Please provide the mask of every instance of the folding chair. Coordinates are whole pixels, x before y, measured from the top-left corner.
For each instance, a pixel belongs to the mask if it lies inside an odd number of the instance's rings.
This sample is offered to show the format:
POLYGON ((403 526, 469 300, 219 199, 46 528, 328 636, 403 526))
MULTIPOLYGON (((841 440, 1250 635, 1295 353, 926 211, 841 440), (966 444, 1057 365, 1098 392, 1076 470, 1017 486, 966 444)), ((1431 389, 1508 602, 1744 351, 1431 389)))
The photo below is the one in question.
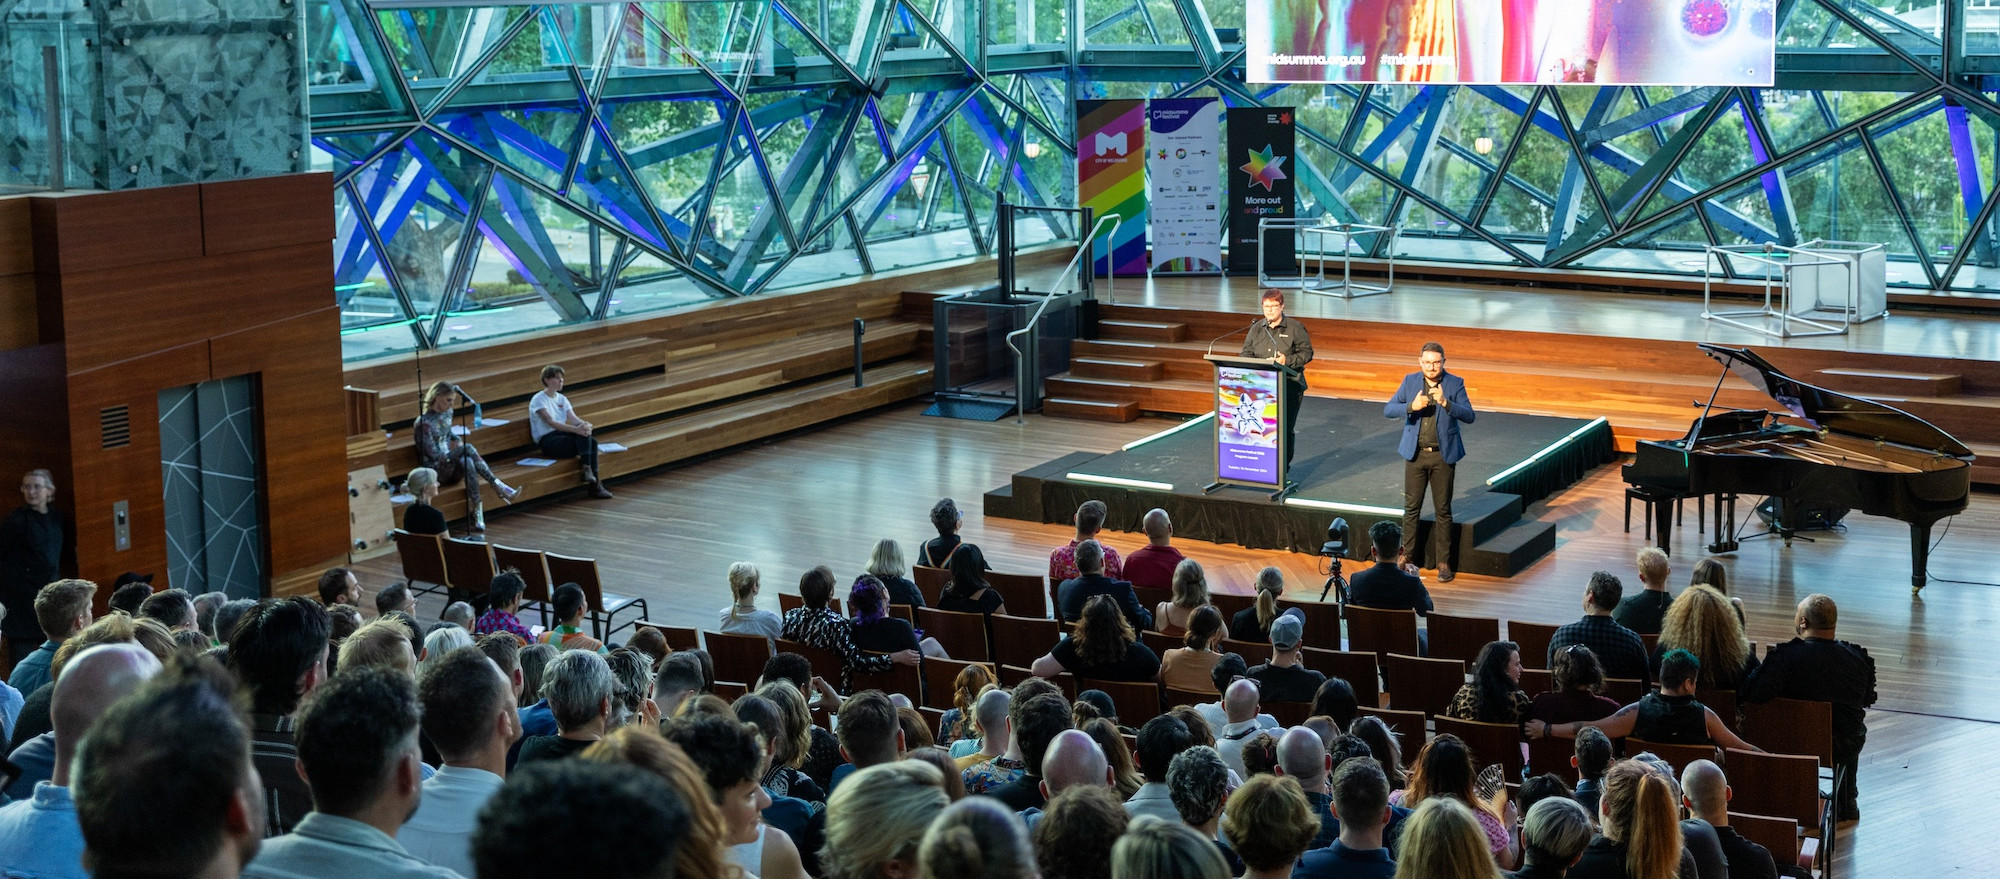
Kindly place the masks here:
POLYGON ((703 632, 703 641, 719 679, 738 680, 746 683, 755 682, 762 674, 764 666, 773 655, 771 642, 762 636, 711 632, 703 632))
MULTIPOLYGON (((924 687, 925 683, 921 666, 892 664, 888 670, 879 672, 855 671, 849 676, 853 693, 875 688, 886 694, 901 693, 909 698, 913 704, 925 704, 924 687)), ((869 655, 881 656, 886 655, 873 652, 869 655)))
POLYGON ((626 596, 607 592, 603 589, 596 561, 550 553, 545 553, 551 582, 559 584, 574 582, 582 588, 589 605, 594 637, 602 642, 624 626, 613 625, 619 613, 635 607, 640 615, 633 620, 627 620, 626 626, 650 615, 645 598, 626 596))
POLYGON ((1418 656, 1417 616, 1413 610, 1385 610, 1361 607, 1349 604, 1345 608, 1348 635, 1347 650, 1372 652, 1382 655, 1393 653, 1411 656, 1418 656))
POLYGON ((925 566, 916 566, 911 569, 911 579, 917 586, 927 605, 936 606, 941 599, 943 590, 950 580, 949 572, 945 569, 925 566))
POLYGON ((1020 616, 1008 614, 992 614, 988 619, 991 629, 991 642, 993 658, 1001 664, 1030 668, 1035 660, 1050 652, 1062 638, 1063 624, 1051 619, 1020 616))
POLYGON ((489 545, 483 542, 446 537, 441 541, 444 562, 451 588, 448 596, 453 600, 464 600, 471 604, 477 613, 483 614, 488 604, 487 594, 497 570, 494 564, 489 545))
POLYGON ((964 670, 973 666, 983 667, 998 682, 997 668, 991 663, 925 657, 924 662, 924 675, 926 683, 925 699, 920 703, 924 706, 947 710, 955 707, 955 684, 958 677, 964 670))
POLYGON ((1041 574, 1008 574, 995 571, 985 574, 988 586, 1001 594, 1006 608, 1011 615, 1031 617, 1051 617, 1050 609, 1049 588, 1041 574))
POLYGON ((1310 668, 1332 677, 1338 677, 1346 681, 1354 692, 1358 705, 1370 707, 1380 706, 1380 687, 1379 668, 1376 654, 1369 652, 1344 651, 1306 647, 1302 653, 1305 664, 1310 668))
POLYGON ((935 638, 952 658, 962 660, 988 661, 993 657, 988 643, 987 620, 983 614, 948 611, 929 607, 915 609, 916 625, 925 635, 935 638))
MULTIPOLYGON (((1497 618, 1465 616, 1431 613, 1425 618, 1428 635, 1428 655, 1434 658, 1460 659, 1471 666, 1486 644, 1500 640, 1500 622, 1497 618)), ((1528 664, 1524 651, 1523 664, 1528 664)))
POLYGON ((1160 686, 1154 682, 1129 682, 1109 681, 1079 678, 1076 682, 1079 691, 1093 689, 1101 690, 1110 696, 1122 725, 1137 728, 1160 713, 1160 686))

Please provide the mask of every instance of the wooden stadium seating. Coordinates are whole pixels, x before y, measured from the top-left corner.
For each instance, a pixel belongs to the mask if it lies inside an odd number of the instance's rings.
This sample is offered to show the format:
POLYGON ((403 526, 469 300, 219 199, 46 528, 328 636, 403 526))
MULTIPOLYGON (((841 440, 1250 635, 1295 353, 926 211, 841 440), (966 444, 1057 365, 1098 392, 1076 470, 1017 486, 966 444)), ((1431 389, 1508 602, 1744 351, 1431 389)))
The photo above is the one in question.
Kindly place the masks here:
POLYGON ((1270 714, 1284 727, 1298 726, 1310 717, 1312 704, 1309 702, 1265 701, 1260 704, 1261 712, 1270 714))
POLYGON ((1506 637, 1520 645, 1524 667, 1548 669, 1548 649, 1558 626, 1514 620, 1509 620, 1506 625, 1506 637))
POLYGON ((678 651, 701 649, 700 631, 692 627, 671 626, 643 619, 634 622, 634 629, 651 628, 659 631, 671 649, 678 651))
MULTIPOLYGON (((855 671, 851 676, 851 690, 856 693, 871 689, 879 690, 887 694, 900 693, 908 697, 913 705, 925 704, 925 680, 921 666, 894 664, 887 670, 880 672, 869 672, 855 671)), ((950 681, 941 685, 948 690, 950 681)), ((871 653, 871 655, 887 655, 871 653)))
POLYGON ((453 590, 453 600, 470 600, 475 608, 483 612, 486 602, 484 597, 496 572, 489 546, 483 542, 445 537, 441 543, 447 577, 453 590))
POLYGON ((711 693, 727 701, 732 702, 746 694, 749 690, 748 684, 741 682, 718 680, 713 683, 711 693))
POLYGON ((1373 716, 1381 719, 1388 728, 1399 736, 1406 763, 1413 758, 1421 745, 1426 739, 1426 720, 1423 712, 1361 706, 1356 716, 1373 716))
POLYGON ((922 705, 943 710, 955 707, 955 682, 964 669, 976 665, 984 667, 998 683, 997 668, 991 663, 925 657, 924 675, 926 683, 926 690, 922 705))
POLYGON ((915 609, 916 625, 927 636, 936 638, 954 660, 988 661, 993 657, 988 642, 987 621, 984 614, 948 611, 926 607, 915 609))
POLYGON ((1186 645, 1180 635, 1171 635, 1152 630, 1148 630, 1139 633, 1141 641, 1157 655, 1164 658, 1167 650, 1181 648, 1186 645))
POLYGON ((1380 610, 1349 605, 1345 608, 1348 636, 1346 649, 1353 651, 1366 651, 1384 655, 1395 653, 1411 656, 1418 656, 1417 617, 1413 610, 1380 610))
POLYGON ((1339 649, 1342 643, 1341 632, 1341 610, 1339 605, 1334 603, 1280 601, 1280 612, 1296 607, 1305 615, 1303 646, 1328 649, 1339 649))
MULTIPOLYGON (((791 611, 806 606, 803 597, 795 593, 789 593, 779 592, 778 596, 781 616, 791 611)), ((839 597, 830 597, 826 608, 838 615, 845 615, 839 597)))
POLYGON ((1747 741, 1773 753, 1813 755, 1826 767, 1833 767, 1832 703, 1778 698, 1765 703, 1740 705, 1742 720, 1739 735, 1747 741))
POLYGON ((603 588, 598 567, 594 559, 577 558, 553 553, 544 553, 551 581, 557 584, 576 583, 583 589, 588 607, 594 636, 600 640, 607 640, 624 626, 616 625, 615 620, 620 613, 636 609, 638 616, 626 622, 625 627, 650 615, 645 598, 612 593, 603 588))
POLYGON ((801 642, 780 638, 775 645, 776 652, 790 652, 798 654, 806 658, 814 674, 838 688, 843 677, 842 673, 845 667, 845 659, 831 650, 801 642))
POLYGON ((737 680, 747 683, 754 682, 762 675, 763 667, 774 654, 770 641, 761 636, 724 633, 709 631, 702 634, 705 648, 709 654, 718 679, 737 680))
POLYGON ((1010 615, 1030 617, 1051 617, 1051 603, 1049 597, 1049 588, 1041 574, 1008 574, 995 571, 988 573, 986 579, 989 587, 1000 593, 1003 597, 1005 606, 1010 615))
POLYGON ((1161 694, 1159 685, 1154 682, 1122 682, 1079 678, 1075 681, 1079 691, 1093 689, 1101 690, 1109 695, 1118 713, 1118 719, 1121 725, 1137 728, 1160 713, 1161 694))
POLYGON ((1697 760, 1717 761, 1718 753, 1714 745, 1694 745, 1651 742, 1636 737, 1628 736, 1625 740, 1625 753, 1628 757, 1643 752, 1649 751, 1665 759, 1674 769, 1676 777, 1690 764, 1697 760))
POLYGON ((1651 689, 1645 681, 1637 679, 1607 678, 1606 678, 1602 695, 1617 702, 1622 706, 1636 703, 1651 689))
POLYGON ((911 578, 929 606, 936 606, 940 601, 944 587, 949 583, 950 575, 945 569, 927 566, 916 566, 911 569, 911 578))
POLYGON ((552 602, 552 591, 544 555, 541 551, 508 547, 496 543, 491 545, 495 565, 502 570, 513 569, 522 577, 525 587, 522 600, 524 609, 529 604, 535 605, 539 610, 544 628, 551 626, 552 602))
POLYGON ((416 535, 399 528, 393 531, 393 539, 397 548, 403 575, 414 594, 443 593, 450 589, 450 579, 445 563, 442 546, 443 535, 416 535))
POLYGON ((1794 820, 1810 835, 1817 834, 1825 823, 1831 803, 1820 796, 1819 760, 1814 756, 1774 754, 1729 748, 1726 753, 1728 781, 1734 793, 1730 804, 1733 810, 1794 820))
POLYGON ((1212 692, 1203 692, 1173 688, 1163 688, 1163 703, 1165 708, 1170 709, 1183 705, 1198 705, 1212 703, 1217 701, 1219 694, 1212 692))
POLYGON ((1383 657, 1384 675, 1388 686, 1390 706, 1399 710, 1418 711, 1429 717, 1442 713, 1458 690, 1465 684, 1464 662, 1451 659, 1431 659, 1408 655, 1390 653, 1383 657))
POLYGON ((1452 734, 1464 741, 1473 754, 1477 767, 1498 763, 1502 765, 1505 778, 1512 780, 1521 778, 1525 765, 1520 728, 1513 724, 1485 723, 1440 715, 1433 718, 1435 735, 1452 734))
POLYGON ((1226 624, 1238 613, 1255 605, 1254 596, 1229 593, 1222 593, 1211 590, 1210 595, 1210 603, 1220 611, 1226 624))
POLYGON ((1236 653, 1243 657, 1247 665, 1254 666, 1266 661, 1272 653, 1271 645, 1267 642, 1254 642, 1231 639, 1223 639, 1217 646, 1218 651, 1225 653, 1236 653))
POLYGON ((1061 639, 1064 627, 1055 620, 994 613, 989 618, 994 659, 1001 664, 1030 668, 1036 659, 1050 652, 1061 639))
POLYGON ((1566 784, 1574 787, 1581 774, 1570 762, 1575 752, 1575 739, 1550 736, 1528 740, 1528 774, 1552 773, 1562 778, 1566 784))
MULTIPOLYGON (((1486 644, 1500 640, 1500 622, 1497 618, 1450 615, 1432 612, 1425 619, 1428 635, 1428 652, 1430 657, 1462 660, 1470 667, 1486 644)), ((1528 664, 1524 654, 1523 663, 1528 664)))
POLYGON ((1552 672, 1546 669, 1524 668, 1519 681, 1519 688, 1532 698, 1546 692, 1552 692, 1554 687, 1552 672))
POLYGON ((1736 690, 1712 690, 1697 691, 1697 700, 1713 711, 1728 729, 1739 734, 1739 709, 1736 690))
MULTIPOLYGON (((1030 668, 1010 665, 1002 665, 999 670, 1003 684, 1012 687, 1034 676, 1030 668)), ((1079 691, 1076 677, 1068 672, 1063 672, 1049 679, 1059 687, 1069 701, 1074 702, 1079 691)))
POLYGON ((1794 819, 1744 813, 1733 809, 1728 812, 1730 826, 1746 839, 1763 846, 1768 850, 1781 871, 1789 864, 1795 864, 1802 869, 1813 871, 1816 865, 1820 840, 1810 837, 1801 837, 1799 824, 1794 819))
POLYGON ((1380 706, 1380 687, 1379 668, 1376 653, 1361 651, 1344 651, 1306 647, 1302 652, 1305 665, 1330 677, 1339 677, 1346 681, 1354 692, 1358 704, 1364 706, 1380 706))

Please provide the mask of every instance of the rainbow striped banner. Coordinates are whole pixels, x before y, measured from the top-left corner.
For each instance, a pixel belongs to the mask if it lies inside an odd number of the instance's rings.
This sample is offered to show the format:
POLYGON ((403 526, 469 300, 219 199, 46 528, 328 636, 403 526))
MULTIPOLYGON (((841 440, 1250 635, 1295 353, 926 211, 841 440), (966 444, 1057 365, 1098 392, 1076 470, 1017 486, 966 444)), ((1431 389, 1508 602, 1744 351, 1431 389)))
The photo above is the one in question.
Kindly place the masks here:
POLYGON ((1114 238, 1103 233, 1095 244, 1094 272, 1102 277, 1114 266, 1118 275, 1143 275, 1147 269, 1146 248, 1147 210, 1145 179, 1146 102, 1139 100, 1078 100, 1077 105, 1078 190, 1080 206, 1091 208, 1097 218, 1117 214, 1121 223, 1114 238))

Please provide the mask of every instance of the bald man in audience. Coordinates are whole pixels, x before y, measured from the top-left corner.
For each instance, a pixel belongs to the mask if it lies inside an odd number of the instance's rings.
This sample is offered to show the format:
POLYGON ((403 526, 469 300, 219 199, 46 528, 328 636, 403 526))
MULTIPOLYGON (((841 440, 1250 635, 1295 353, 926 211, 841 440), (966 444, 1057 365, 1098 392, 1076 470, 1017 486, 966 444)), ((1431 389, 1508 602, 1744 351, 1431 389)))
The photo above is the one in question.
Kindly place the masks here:
MULTIPOLYGON (((1110 788, 1115 785, 1115 778, 1103 751, 1089 735, 1079 730, 1068 730, 1058 734, 1049 744, 1043 760, 1043 773, 1040 788, 1045 800, 1051 800, 1064 791, 1074 787, 1095 785, 1110 788)), ((1032 831, 1042 817, 1043 808, 1035 807, 1020 812, 1024 823, 1032 831)))
POLYGON ((961 773, 976 765, 1009 754, 1012 735, 1008 718, 1012 702, 1011 691, 993 686, 981 693, 973 705, 973 715, 979 732, 978 749, 955 759, 961 773))
POLYGON ((1799 601, 1795 616, 1796 639, 1772 646, 1766 658, 1739 688, 1739 702, 1751 705, 1779 697, 1832 703, 1834 765, 1842 780, 1836 795, 1840 822, 1859 820, 1856 778, 1859 754, 1866 741, 1865 709, 1877 700, 1875 662, 1864 647, 1836 638, 1837 607, 1831 597, 1816 592, 1799 601))
POLYGON ((1133 552, 1124 561, 1123 569, 1125 577, 1134 587, 1170 591, 1174 573, 1179 563, 1187 558, 1170 544, 1173 528, 1168 513, 1163 509, 1155 508, 1148 511, 1142 519, 1142 529, 1149 541, 1148 545, 1133 552))
POLYGON ((1302 788, 1315 816, 1320 820, 1320 831, 1309 848, 1319 848, 1330 845, 1340 835, 1339 820, 1334 810, 1329 781, 1333 767, 1332 759, 1319 735, 1303 727, 1295 727, 1286 731, 1279 740, 1277 774, 1294 778, 1302 788))
POLYGON ((1216 748, 1226 765, 1240 777, 1247 778, 1250 774, 1244 764, 1242 754, 1247 741, 1264 728, 1258 721, 1261 694, 1256 681, 1241 679, 1230 684, 1223 694, 1222 705, 1227 722, 1217 739, 1216 748))
POLYGON ((1772 854, 1764 847, 1743 837, 1729 826, 1728 803, 1733 793, 1720 766, 1708 760, 1695 760, 1688 765, 1681 778, 1685 804, 1696 819, 1702 820, 1713 826, 1728 866, 1728 875, 1733 879, 1776 879, 1778 872, 1772 854))
POLYGON ((87 729, 114 704, 159 672, 162 666, 151 653, 131 643, 97 645, 82 651, 69 661, 53 692, 54 760, 50 777, 35 783, 32 797, 0 807, 0 862, 7 876, 29 876, 44 879, 86 879, 91 874, 83 866, 84 839, 69 785, 72 759, 87 729))

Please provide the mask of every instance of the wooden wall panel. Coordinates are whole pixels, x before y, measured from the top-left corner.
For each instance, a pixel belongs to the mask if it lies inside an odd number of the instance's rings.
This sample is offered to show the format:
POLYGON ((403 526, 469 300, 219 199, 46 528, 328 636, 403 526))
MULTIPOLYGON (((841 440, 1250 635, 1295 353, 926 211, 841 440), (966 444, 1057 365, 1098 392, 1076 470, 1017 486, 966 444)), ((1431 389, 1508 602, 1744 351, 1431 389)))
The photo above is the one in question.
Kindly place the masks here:
POLYGON ((0 276, 33 273, 35 269, 30 200, 24 196, 0 198, 0 276))
POLYGON ((167 582, 163 495, 158 419, 158 391, 209 379, 208 343, 204 340, 126 360, 116 365, 69 375, 69 427, 71 439, 71 485, 68 498, 75 524, 79 575, 106 584, 125 571, 156 572, 155 586, 167 582), (115 449, 102 449, 98 419, 101 408, 122 404, 129 406, 130 443, 115 449), (132 547, 124 552, 116 549, 113 530, 113 504, 121 500, 130 504, 132 547))
POLYGON ((328 203, 334 187, 331 173, 314 173, 200 184, 203 251, 212 256, 302 244, 325 246, 336 236, 333 211, 298 211, 295 206, 328 203))
MULTIPOLYGON (((8 469, 0 474, 0 480, 12 480, 28 469, 45 468, 59 475, 58 495, 66 496, 71 488, 67 481, 70 457, 68 423, 61 413, 66 412, 64 370, 60 345, 41 345, 0 351, 0 411, 12 413, 12 417, 0 418, 0 460, 8 469)), ((0 481, 0 486, 11 486, 15 483, 0 481)), ((9 508, 18 501, 8 497, 9 508)), ((66 497, 59 505, 68 506, 66 497)))
POLYGON ((32 274, 0 275, 0 351, 36 346, 41 340, 40 326, 38 320, 36 276, 32 274))
POLYGON ((40 194, 30 198, 33 227, 35 231, 36 271, 45 274, 65 274, 194 258, 202 255, 201 199, 198 185, 187 185, 125 191, 40 194))

